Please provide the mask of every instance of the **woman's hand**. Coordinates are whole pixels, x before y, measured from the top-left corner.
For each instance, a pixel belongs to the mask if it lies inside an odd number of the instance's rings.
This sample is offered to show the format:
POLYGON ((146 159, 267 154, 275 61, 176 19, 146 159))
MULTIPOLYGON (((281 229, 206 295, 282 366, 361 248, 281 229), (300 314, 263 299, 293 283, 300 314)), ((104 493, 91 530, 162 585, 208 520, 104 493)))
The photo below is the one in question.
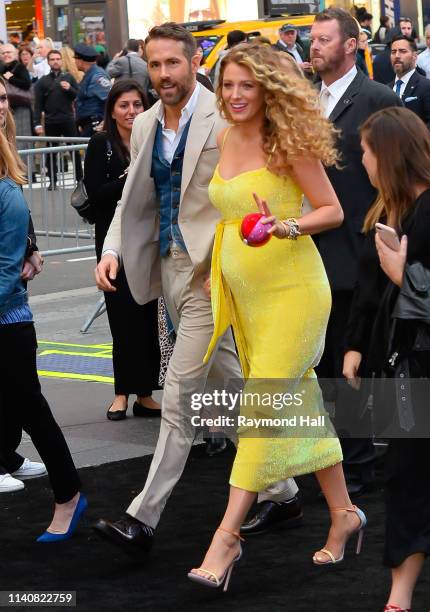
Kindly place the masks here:
POLYGON ((7 79, 8 80, 12 77, 14 76, 12 72, 10 71, 8 71, 3 74, 3 78, 7 79))
POLYGON ((211 283, 210 274, 206 279, 203 284, 203 288, 206 294, 210 299, 211 297, 211 283))
POLYGON ((288 230, 284 223, 271 214, 270 210, 268 207, 266 200, 262 199, 255 193, 253 193, 253 196, 257 205, 259 212, 267 218, 261 220, 261 223, 264 224, 272 223, 273 225, 267 230, 269 234, 273 234, 275 236, 280 239, 286 238, 288 234, 288 230))
POLYGON ((38 251, 34 251, 32 255, 24 260, 23 268, 21 274, 21 278, 25 281, 33 280, 36 275, 42 271, 43 263, 43 259, 38 251))
POLYGON ((407 251, 407 236, 405 235, 402 237, 399 251, 395 251, 385 244, 379 235, 375 232, 375 242, 381 267, 384 272, 393 283, 400 287, 401 287, 403 280, 403 276, 406 263, 407 251))
POLYGON ((344 357, 343 370, 343 374, 352 388, 359 390, 360 384, 360 379, 358 376, 358 372, 362 359, 362 354, 357 351, 350 350, 345 353, 344 357))
POLYGON ((36 271, 34 267, 27 258, 24 262, 22 270, 21 275, 22 280, 27 281, 33 280, 36 274, 36 271))

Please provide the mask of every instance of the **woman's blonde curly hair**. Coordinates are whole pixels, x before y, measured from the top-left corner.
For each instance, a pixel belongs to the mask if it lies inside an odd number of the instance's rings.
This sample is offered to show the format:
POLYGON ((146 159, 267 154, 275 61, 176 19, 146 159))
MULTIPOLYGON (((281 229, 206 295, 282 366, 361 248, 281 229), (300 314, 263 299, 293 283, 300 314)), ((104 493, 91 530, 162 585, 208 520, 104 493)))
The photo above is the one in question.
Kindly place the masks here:
POLYGON ((222 97, 223 76, 227 65, 233 63, 248 68, 257 82, 263 88, 266 107, 265 113, 266 117, 263 130, 263 148, 268 158, 268 168, 277 175, 285 175, 294 159, 313 156, 327 166, 337 165, 338 154, 335 148, 336 130, 328 119, 324 118, 319 109, 318 93, 300 73, 297 66, 292 66, 281 57, 283 53, 263 45, 243 43, 233 48, 221 61, 219 84, 216 91, 218 107, 223 117, 233 122, 222 97))

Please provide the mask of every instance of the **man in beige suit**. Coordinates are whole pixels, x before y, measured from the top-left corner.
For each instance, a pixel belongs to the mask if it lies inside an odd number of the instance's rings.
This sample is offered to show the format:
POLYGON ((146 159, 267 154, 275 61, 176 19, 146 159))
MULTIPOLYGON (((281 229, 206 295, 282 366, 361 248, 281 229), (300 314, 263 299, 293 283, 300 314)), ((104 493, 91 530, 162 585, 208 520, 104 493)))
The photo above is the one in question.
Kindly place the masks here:
POLYGON ((177 333, 176 343, 165 380, 159 438, 144 489, 131 503, 124 518, 116 522, 100 519, 95 527, 100 534, 129 550, 149 550, 152 544, 153 533, 169 495, 183 471, 195 434, 190 418, 189 393, 203 393, 209 375, 226 386, 230 380, 240 381, 242 376, 230 329, 220 342, 211 362, 202 364, 213 332, 213 322, 210 300, 202 287, 208 277, 215 227, 221 215, 209 202, 208 187, 218 160, 216 137, 225 125, 217 112, 214 95, 196 82, 199 59, 194 38, 179 25, 165 24, 151 29, 146 44, 149 74, 153 85, 162 99, 134 121, 131 142, 131 163, 126 184, 104 244, 103 256, 96 270, 97 285, 104 291, 112 291, 120 260, 124 266, 131 291, 137 302, 143 304, 162 295, 177 333))

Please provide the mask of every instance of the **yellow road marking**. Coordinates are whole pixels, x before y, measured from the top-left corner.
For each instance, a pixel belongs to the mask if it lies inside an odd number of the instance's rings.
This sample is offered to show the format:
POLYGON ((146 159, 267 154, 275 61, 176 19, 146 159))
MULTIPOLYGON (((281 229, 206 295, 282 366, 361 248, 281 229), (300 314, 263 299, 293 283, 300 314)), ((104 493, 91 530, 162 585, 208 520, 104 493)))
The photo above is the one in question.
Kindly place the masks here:
POLYGON ((88 357, 92 357, 110 359, 112 358, 112 355, 108 355, 104 353, 91 353, 77 352, 65 351, 49 350, 45 350, 39 353, 38 357, 49 355, 66 355, 73 356, 88 357))
POLYGON ((48 341, 44 341, 38 340, 38 344, 40 345, 44 344, 45 345, 66 346, 70 347, 89 348, 105 349, 107 350, 112 348, 112 344, 108 343, 102 344, 77 344, 57 342, 48 341))
POLYGON ((38 374, 45 377, 62 378, 97 382, 114 384, 114 378, 112 377, 102 376, 90 374, 84 374, 86 375, 72 373, 58 372, 49 371, 43 370, 38 370, 38 374))

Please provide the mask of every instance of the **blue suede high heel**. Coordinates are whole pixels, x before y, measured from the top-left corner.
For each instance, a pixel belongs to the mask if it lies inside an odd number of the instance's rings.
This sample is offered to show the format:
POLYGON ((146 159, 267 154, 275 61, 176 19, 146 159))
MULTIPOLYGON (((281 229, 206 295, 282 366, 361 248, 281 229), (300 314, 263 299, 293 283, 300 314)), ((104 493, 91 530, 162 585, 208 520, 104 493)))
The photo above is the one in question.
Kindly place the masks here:
POLYGON ((37 538, 37 542, 42 542, 46 543, 62 541, 66 540, 71 538, 77 526, 82 515, 88 507, 88 502, 85 496, 81 493, 70 523, 69 528, 64 534, 59 534, 51 533, 47 531, 37 538))

